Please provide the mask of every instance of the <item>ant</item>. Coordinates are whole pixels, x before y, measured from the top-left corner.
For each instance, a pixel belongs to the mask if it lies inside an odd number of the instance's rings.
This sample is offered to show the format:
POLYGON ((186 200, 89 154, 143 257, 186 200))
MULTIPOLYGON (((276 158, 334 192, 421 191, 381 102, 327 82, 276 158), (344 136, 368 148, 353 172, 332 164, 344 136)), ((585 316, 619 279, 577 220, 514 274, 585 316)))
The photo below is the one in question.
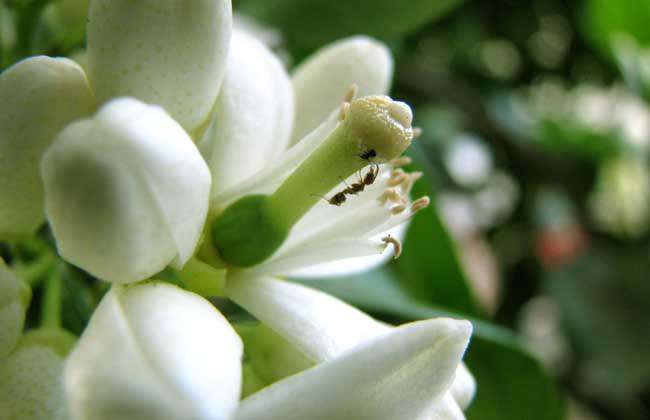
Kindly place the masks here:
POLYGON ((379 166, 374 163, 369 172, 362 178, 358 172, 359 182, 356 182, 346 188, 341 192, 344 194, 355 195, 359 193, 364 191, 365 187, 373 184, 378 176, 379 170, 379 166))
POLYGON ((320 196, 317 197, 319 197, 326 201, 330 204, 338 207, 345 203, 347 199, 345 192, 342 191, 335 194, 330 198, 328 199, 324 197, 320 196))
POLYGON ((373 158, 377 156, 376 152, 374 149, 370 149, 360 154, 359 155, 360 158, 364 160, 369 161, 373 158))
POLYGON ((348 186, 343 190, 335 194, 330 198, 320 197, 330 204, 338 207, 347 201, 347 195, 355 195, 364 190, 366 186, 372 185, 375 181, 379 173, 379 165, 373 164, 367 174, 363 178, 359 174, 359 182, 356 182, 348 186))
POLYGON ((366 186, 372 185, 375 181, 379 173, 379 165, 375 163, 373 163, 373 165, 363 179, 363 185, 366 186))

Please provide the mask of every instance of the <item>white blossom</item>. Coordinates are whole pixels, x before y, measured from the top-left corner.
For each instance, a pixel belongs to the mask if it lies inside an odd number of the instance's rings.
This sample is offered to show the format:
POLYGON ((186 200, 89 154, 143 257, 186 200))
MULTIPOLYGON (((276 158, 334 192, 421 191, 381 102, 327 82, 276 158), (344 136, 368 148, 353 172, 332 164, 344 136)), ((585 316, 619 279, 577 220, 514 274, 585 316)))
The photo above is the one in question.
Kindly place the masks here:
POLYGON ((163 269, 171 262, 181 266, 192 256, 207 213, 210 176, 208 169, 192 141, 182 128, 159 107, 147 105, 130 98, 110 101, 92 118, 75 122, 64 129, 44 155, 42 162, 42 173, 45 185, 45 204, 50 225, 57 240, 58 250, 64 258, 103 279, 118 283, 127 283, 150 277, 163 269))
POLYGON ((102 300, 80 340, 65 364, 65 386, 70 413, 73 419, 220 419, 231 419, 238 402, 241 383, 240 359, 242 354, 242 343, 224 317, 207 301, 197 295, 163 283, 147 283, 133 286, 115 286, 102 300))
POLYGON ((29 237, 45 220, 43 206, 43 188, 39 173, 39 166, 41 155, 61 129, 70 122, 91 115, 94 105, 94 100, 83 71, 76 63, 64 58, 52 58, 39 56, 23 60, 0 74, 0 238, 5 240, 29 237))

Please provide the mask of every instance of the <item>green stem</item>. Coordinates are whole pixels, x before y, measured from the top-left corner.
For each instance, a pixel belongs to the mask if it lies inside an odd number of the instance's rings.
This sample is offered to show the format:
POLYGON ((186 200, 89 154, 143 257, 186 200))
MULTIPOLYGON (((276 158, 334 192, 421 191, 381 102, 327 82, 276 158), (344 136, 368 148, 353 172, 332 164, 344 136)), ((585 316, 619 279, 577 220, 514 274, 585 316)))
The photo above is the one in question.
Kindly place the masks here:
POLYGON ((177 273, 185 289, 206 297, 225 296, 226 270, 221 269, 217 269, 195 258, 191 258, 185 265, 181 271, 180 269, 177 273))
POLYGON ((57 265, 51 272, 44 285, 44 290, 42 303, 41 320, 41 327, 55 329, 59 329, 61 326, 61 313, 63 289, 63 274, 61 265, 57 265))
POLYGON ((50 252, 46 252, 30 263, 18 263, 13 268, 15 273, 19 276, 32 288, 37 287, 40 283, 51 270, 56 261, 56 256, 50 252))

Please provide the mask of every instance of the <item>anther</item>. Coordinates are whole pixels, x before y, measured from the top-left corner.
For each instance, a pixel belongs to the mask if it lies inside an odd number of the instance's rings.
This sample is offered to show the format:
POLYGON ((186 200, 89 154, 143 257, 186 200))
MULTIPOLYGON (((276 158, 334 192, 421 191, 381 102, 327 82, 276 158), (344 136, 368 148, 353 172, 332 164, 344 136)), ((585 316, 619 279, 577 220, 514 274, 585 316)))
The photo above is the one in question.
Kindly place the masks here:
POLYGON ((414 201, 411 206, 411 213, 415 213, 429 206, 429 205, 431 201, 429 197, 428 196, 424 196, 414 201))
POLYGON ((412 130, 412 138, 415 139, 419 138, 422 134, 423 131, 422 128, 418 127, 414 127, 412 130))
POLYGON ((387 185, 390 187, 394 187, 400 185, 405 182, 408 178, 408 174, 407 174, 403 172, 392 177, 387 181, 387 185))
POLYGON ((401 255, 402 251, 402 244, 400 240, 391 236, 392 235, 386 235, 388 236, 382 238, 382 240, 386 245, 387 246, 388 244, 392 244, 394 248, 394 259, 398 259, 401 255))
POLYGON ((418 171, 419 172, 414 172, 409 174, 409 178, 402 186, 402 188, 403 194, 408 195, 411 191, 413 186, 423 175, 423 173, 418 171))
POLYGON ((400 175, 405 173, 405 171, 401 168, 396 168, 391 171, 391 177, 393 177, 402 176, 400 175))
POLYGON ((406 156, 401 156, 403 157, 396 158, 389 162, 393 167, 397 167, 409 165, 412 163, 412 159, 410 157, 406 156))
POLYGON ((398 215, 404 212, 406 209, 407 208, 406 204, 399 204, 397 205, 392 207, 390 210, 393 215, 398 215))
POLYGON ((378 200, 382 205, 389 201, 393 202, 394 203, 400 203, 404 200, 402 196, 397 190, 393 188, 388 188, 390 189, 387 189, 379 196, 378 200))
POLYGON ((348 89, 344 98, 344 102, 350 103, 351 102, 355 99, 358 92, 358 86, 359 85, 352 83, 348 89))

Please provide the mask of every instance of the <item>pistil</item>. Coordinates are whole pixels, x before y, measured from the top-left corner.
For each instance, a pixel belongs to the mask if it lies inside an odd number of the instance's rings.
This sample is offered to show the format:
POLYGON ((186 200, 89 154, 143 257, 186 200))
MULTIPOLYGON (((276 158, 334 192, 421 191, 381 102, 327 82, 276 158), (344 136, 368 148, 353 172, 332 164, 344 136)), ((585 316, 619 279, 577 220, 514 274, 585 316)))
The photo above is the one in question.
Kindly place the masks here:
MULTIPOLYGON (((411 109, 405 104, 384 96, 370 96, 353 100, 353 90, 341 108, 340 123, 329 135, 283 182, 272 194, 246 196, 236 201, 218 215, 212 224, 210 239, 223 261, 230 265, 247 267, 258 264, 272 255, 284 242, 293 226, 320 200, 330 198, 325 196, 345 179, 358 172, 370 164, 375 165, 398 159, 410 144, 414 134, 411 109)), ((339 201, 328 200, 333 204, 345 205, 345 192, 339 201)), ((402 176, 395 185, 401 184, 409 178, 402 176)), ((375 180, 371 175, 366 182, 371 183, 375 180)))

